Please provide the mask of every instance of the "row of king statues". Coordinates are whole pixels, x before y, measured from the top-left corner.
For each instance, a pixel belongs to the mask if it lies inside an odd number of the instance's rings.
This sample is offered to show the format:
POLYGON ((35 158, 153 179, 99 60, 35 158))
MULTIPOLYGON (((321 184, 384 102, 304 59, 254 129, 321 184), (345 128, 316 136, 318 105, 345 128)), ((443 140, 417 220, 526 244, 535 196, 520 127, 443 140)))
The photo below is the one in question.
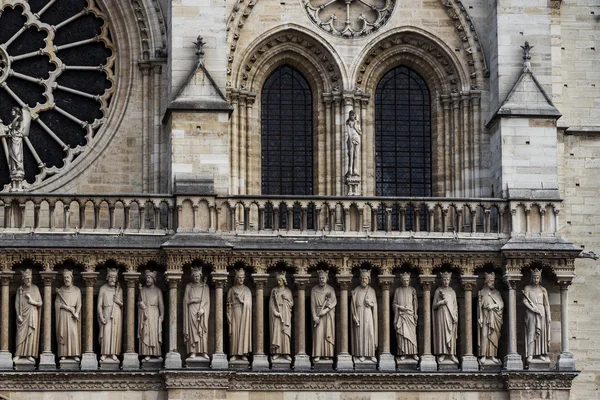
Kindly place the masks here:
MULTIPOLYGON (((355 363, 377 365, 378 345, 378 304, 375 290, 370 285, 371 275, 369 270, 360 270, 360 285, 351 291, 350 308, 351 354, 355 363)), ((186 285, 183 298, 183 336, 187 351, 187 362, 197 360, 210 363, 208 340, 209 333, 210 297, 209 287, 200 268, 191 268, 191 282, 186 285)), ((311 353, 313 365, 333 363, 336 342, 335 315, 337 300, 334 288, 328 284, 328 270, 318 270, 318 284, 312 288, 310 296, 310 316, 312 323, 312 348, 311 353)), ((14 363, 34 363, 39 354, 42 299, 39 289, 32 283, 32 271, 28 268, 22 272, 22 284, 17 290, 15 302, 17 322, 14 363)), ((435 291, 431 305, 433 355, 437 356, 437 364, 458 365, 457 350, 458 321, 459 311, 456 292, 450 287, 451 273, 441 273, 442 284, 435 291)), ((239 268, 235 273, 234 283, 226 294, 226 318, 229 329, 229 362, 247 363, 252 351, 253 295, 245 283, 245 271, 239 268)), ((73 271, 63 270, 63 286, 56 290, 55 307, 57 352, 60 359, 79 362, 81 355, 81 317, 82 299, 80 289, 73 285, 73 271)), ((532 270, 532 282, 523 289, 526 354, 527 362, 547 362, 550 338, 550 310, 547 291, 541 285, 541 270, 532 270)), ((100 361, 118 362, 118 357, 122 354, 123 310, 123 291, 118 283, 118 270, 108 268, 106 283, 99 289, 96 309, 99 326, 100 361)), ((143 361, 162 360, 162 329, 165 312, 162 292, 156 285, 156 272, 146 271, 137 297, 139 353, 143 361)), ((478 293, 477 300, 478 354, 480 366, 499 366, 498 349, 502 328, 504 304, 501 294, 495 287, 495 274, 486 272, 484 286, 478 293)), ((392 326, 397 338, 397 362, 417 365, 419 361, 417 336, 418 302, 416 289, 410 285, 410 273, 402 273, 400 286, 395 290, 392 305, 394 317, 392 326)), ((292 363, 292 338, 294 298, 287 284, 285 273, 276 273, 276 286, 272 289, 269 300, 270 354, 272 362, 292 363)))

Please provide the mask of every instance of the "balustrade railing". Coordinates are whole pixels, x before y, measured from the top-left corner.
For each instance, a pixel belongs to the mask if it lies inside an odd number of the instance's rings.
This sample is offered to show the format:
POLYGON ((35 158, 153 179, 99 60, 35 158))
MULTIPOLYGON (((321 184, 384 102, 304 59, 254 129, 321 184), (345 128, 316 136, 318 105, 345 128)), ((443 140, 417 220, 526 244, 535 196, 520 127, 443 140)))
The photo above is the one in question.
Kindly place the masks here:
POLYGON ((4 213, 0 213, 0 232, 54 233, 165 234, 176 232, 198 233, 215 232, 243 235, 339 235, 354 236, 461 237, 496 238, 514 235, 555 235, 558 231, 559 201, 511 201, 503 199, 449 198, 344 197, 302 196, 185 196, 161 195, 63 195, 28 193, 17 194, 9 193, 0 196, 0 207, 4 206, 4 213))

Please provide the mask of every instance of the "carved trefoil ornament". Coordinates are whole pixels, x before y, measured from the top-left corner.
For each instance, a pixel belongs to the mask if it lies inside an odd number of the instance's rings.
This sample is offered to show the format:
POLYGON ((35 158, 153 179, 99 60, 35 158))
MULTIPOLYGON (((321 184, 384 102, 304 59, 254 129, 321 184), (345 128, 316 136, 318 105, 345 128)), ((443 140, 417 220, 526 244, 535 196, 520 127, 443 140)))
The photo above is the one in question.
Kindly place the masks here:
POLYGON ((317 26, 333 35, 348 38, 363 37, 380 29, 389 19, 394 9, 396 2, 395 0, 303 0, 304 7, 309 17, 317 26))

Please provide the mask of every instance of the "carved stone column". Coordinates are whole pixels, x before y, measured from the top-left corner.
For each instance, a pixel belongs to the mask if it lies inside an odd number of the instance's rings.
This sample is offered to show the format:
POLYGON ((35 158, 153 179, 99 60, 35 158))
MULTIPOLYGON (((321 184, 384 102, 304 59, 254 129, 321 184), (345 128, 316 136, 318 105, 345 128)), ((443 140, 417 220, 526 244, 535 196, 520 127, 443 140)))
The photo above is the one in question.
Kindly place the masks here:
POLYGON ((479 371, 479 364, 476 357, 473 354, 473 338, 472 331, 473 327, 472 308, 472 292, 476 285, 477 277, 476 275, 461 275, 461 282, 464 292, 464 314, 465 316, 463 326, 463 333, 462 335, 465 341, 464 353, 462 359, 462 371, 479 371))
POLYGON ((48 269, 41 272, 40 274, 44 283, 43 306, 43 347, 38 368, 40 370, 55 370, 56 368, 55 356, 52 352, 51 340, 52 336, 52 284, 55 278, 56 272, 48 269))
POLYGON ((298 290, 296 312, 296 332, 298 333, 297 338, 297 351, 294 360, 294 370, 301 371, 311 370, 311 366, 310 359, 306 352, 306 320, 305 316, 306 308, 305 302, 306 298, 305 290, 311 275, 297 274, 293 277, 298 290))
POLYGON ((212 273, 212 279, 215 285, 215 309, 214 313, 215 329, 215 352, 212 357, 211 368, 215 370, 224 370, 228 369, 228 361, 223 349, 223 322, 224 318, 223 305, 223 292, 227 282, 228 273, 224 271, 220 271, 212 273))
POLYGON ((12 355, 9 350, 9 292, 9 285, 15 272, 8 270, 4 270, 0 272, 1 286, 1 299, 0 303, 1 317, 0 340, 0 370, 12 370, 13 366, 12 355))
POLYGON ((342 336, 340 342, 340 352, 337 358, 337 370, 341 371, 346 370, 353 370, 354 366, 352 358, 348 350, 348 342, 349 344, 348 335, 349 334, 348 319, 349 314, 348 307, 348 291, 350 288, 352 276, 350 275, 338 275, 336 277, 340 287, 340 297, 339 301, 340 309, 340 331, 342 336))
POLYGON ((165 278, 169 287, 169 326, 168 330, 169 338, 168 336, 169 344, 168 351, 165 358, 165 363, 164 365, 166 369, 182 368, 182 361, 180 353, 177 350, 177 310, 178 288, 181 279, 182 273, 181 269, 176 271, 166 271, 165 278))
POLYGON ((122 366, 123 370, 132 370, 139 369, 140 365, 138 355, 135 351, 135 302, 136 295, 135 292, 136 285, 139 281, 140 273, 133 271, 129 271, 123 274, 127 287, 127 309, 126 313, 127 317, 127 327, 126 332, 127 336, 126 341, 126 350, 123 357, 123 364, 122 366))
POLYGON ((252 371, 269 370, 269 362, 267 357, 264 352, 264 331, 265 327, 264 320, 264 290, 269 274, 256 273, 251 275, 256 288, 255 297, 255 319, 256 323, 254 329, 255 334, 254 351, 252 366, 252 371))
POLYGON ((382 291, 381 323, 378 329, 383 332, 382 341, 379 351, 380 351, 379 368, 380 371, 396 371, 396 366, 394 357, 390 351, 390 288, 393 283, 394 277, 393 275, 379 275, 379 281, 382 291))
POLYGON ((568 337, 568 328, 569 324, 568 311, 568 288, 572 282, 572 276, 562 276, 558 275, 558 282, 560 286, 561 310, 561 352, 558 357, 556 366, 558 370, 569 371, 575 371, 576 369, 575 360, 573 354, 569 352, 568 337))
POLYGON ((84 280, 86 289, 85 292, 85 328, 86 330, 84 346, 84 351, 82 355, 80 368, 83 370, 98 370, 98 361, 96 355, 93 351, 93 344, 94 334, 93 330, 94 310, 94 286, 99 272, 95 272, 93 266, 81 274, 84 280))
POLYGON ((504 359, 504 369, 509 370, 523 370, 523 361, 517 350, 516 316, 516 286, 523 276, 520 274, 505 274, 503 278, 509 289, 508 302, 508 353, 504 359))
POLYGON ((423 311, 424 333, 424 352, 421 357, 420 368, 421 371, 437 371, 437 362, 431 351, 431 323, 432 319, 431 314, 431 290, 435 281, 435 275, 420 275, 420 281, 423 288, 423 311))

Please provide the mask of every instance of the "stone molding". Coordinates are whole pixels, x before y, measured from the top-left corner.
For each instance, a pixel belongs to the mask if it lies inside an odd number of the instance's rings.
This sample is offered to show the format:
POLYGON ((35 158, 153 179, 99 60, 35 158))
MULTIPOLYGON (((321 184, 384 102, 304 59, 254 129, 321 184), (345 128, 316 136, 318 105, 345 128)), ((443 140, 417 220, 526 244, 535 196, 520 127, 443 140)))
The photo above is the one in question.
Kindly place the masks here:
POLYGON ((237 391, 274 390, 379 391, 493 391, 516 390, 569 390, 578 372, 515 372, 458 374, 454 373, 285 373, 268 373, 163 370, 156 372, 36 372, 32 373, 20 372, 0 372, 0 390, 20 391, 24 390, 65 391, 71 390, 138 391, 159 391, 171 389, 216 389, 237 391))

